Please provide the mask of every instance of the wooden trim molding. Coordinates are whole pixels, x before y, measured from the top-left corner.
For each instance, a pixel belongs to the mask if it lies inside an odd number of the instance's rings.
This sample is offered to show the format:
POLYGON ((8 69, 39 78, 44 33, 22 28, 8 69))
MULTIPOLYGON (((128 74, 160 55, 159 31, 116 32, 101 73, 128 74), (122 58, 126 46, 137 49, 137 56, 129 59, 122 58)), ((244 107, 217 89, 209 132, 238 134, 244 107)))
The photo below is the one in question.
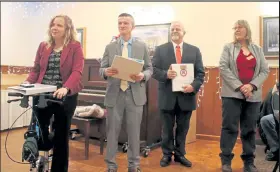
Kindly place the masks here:
MULTIPOLYGON (((219 141, 220 141, 220 136, 212 135, 198 134, 196 134, 197 139, 204 140, 219 141)), ((242 143, 240 137, 237 138, 237 143, 241 143, 240 144, 242 143)))
MULTIPOLYGON (((31 66, 19 66, 5 65, 1 65, 1 73, 4 74, 26 74, 30 73, 30 72, 32 68, 31 66)), ((217 69, 220 67, 216 66, 205 66, 204 68, 209 70, 213 69, 217 69)), ((273 69, 279 69, 279 66, 271 66, 268 68, 273 69)))
MULTIPOLYGON (((220 95, 220 88, 222 84, 220 78, 219 68, 216 66, 205 66, 205 73, 206 71, 205 80, 203 86, 200 91, 197 95, 198 105, 196 111, 196 133, 197 139, 201 139, 214 140, 218 141, 220 138, 221 127, 222 121, 221 100, 220 95)), ((23 81, 27 77, 19 74, 28 74, 31 70, 32 67, 20 66, 15 66, 1 65, 1 74, 10 74, 5 78, 1 78, 1 85, 4 85, 4 79, 6 83, 14 74, 17 82, 23 81)), ((277 81, 279 81, 279 66, 270 66, 270 72, 268 77, 264 83, 262 89, 262 96, 263 98, 267 95, 268 91, 272 88, 277 81)), ((88 81, 92 82, 90 83, 92 86, 97 79, 93 77, 92 78, 88 78, 88 80, 83 82, 85 86, 88 81)), ((106 86, 106 82, 105 82, 98 86, 106 86)), ((91 69, 94 74, 99 71, 91 69)), ((5 85, 9 85, 10 82, 5 85)), ((257 140, 259 137, 257 135, 257 140)))
POLYGON ((15 66, 5 65, 1 65, 1 74, 29 74, 32 68, 33 67, 23 66, 15 66))

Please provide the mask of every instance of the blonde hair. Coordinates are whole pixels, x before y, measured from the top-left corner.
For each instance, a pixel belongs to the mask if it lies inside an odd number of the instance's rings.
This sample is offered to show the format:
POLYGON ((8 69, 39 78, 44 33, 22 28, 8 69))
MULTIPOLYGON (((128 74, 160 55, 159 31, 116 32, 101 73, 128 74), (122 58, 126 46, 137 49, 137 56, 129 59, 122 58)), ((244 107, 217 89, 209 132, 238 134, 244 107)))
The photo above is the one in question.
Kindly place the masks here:
MULTIPOLYGON (((252 34, 249 24, 246 20, 239 20, 235 22, 234 27, 237 25, 239 25, 243 26, 246 30, 247 31, 246 40, 247 44, 253 43, 252 42, 252 34)), ((232 42, 237 43, 238 41, 235 36, 235 32, 233 36, 234 41, 232 42)))
POLYGON ((48 33, 48 41, 47 39, 48 46, 51 46, 55 44, 55 42, 51 34, 51 28, 54 20, 59 17, 64 18, 65 24, 64 24, 65 29, 64 46, 66 46, 69 42, 74 41, 78 41, 77 38, 77 34, 75 29, 71 18, 66 15, 55 15, 51 20, 49 24, 48 33))

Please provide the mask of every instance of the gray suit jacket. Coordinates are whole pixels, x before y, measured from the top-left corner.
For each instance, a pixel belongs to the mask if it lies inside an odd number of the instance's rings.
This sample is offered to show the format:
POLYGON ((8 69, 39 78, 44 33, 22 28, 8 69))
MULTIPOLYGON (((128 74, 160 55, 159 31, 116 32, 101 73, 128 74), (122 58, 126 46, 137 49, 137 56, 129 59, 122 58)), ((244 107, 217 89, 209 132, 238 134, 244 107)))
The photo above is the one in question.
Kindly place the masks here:
MULTIPOLYGON (((138 40, 133 40, 132 43, 132 51, 131 49, 132 58, 144 60, 144 66, 143 68, 144 78, 145 79, 140 82, 130 83, 131 88, 134 101, 134 103, 138 106, 143 106, 146 102, 147 101, 146 94, 146 83, 150 78, 153 72, 153 71, 150 59, 148 54, 148 50, 144 42, 142 42, 138 40)), ((118 79, 111 77, 106 77, 104 73, 105 69, 111 66, 115 55, 120 55, 122 54, 121 47, 121 43, 120 39, 115 40, 117 41, 111 43, 106 46, 105 51, 103 57, 101 61, 101 66, 99 72, 101 77, 108 81, 106 92, 104 105, 108 107, 114 107, 120 90, 120 79, 118 79)))
MULTIPOLYGON (((235 43, 229 43, 224 46, 224 47, 220 60, 219 64, 220 68, 220 73, 222 80, 222 87, 221 96, 224 97, 230 97, 234 98, 243 99, 245 98, 243 94, 239 91, 235 91, 242 85, 243 85, 239 78, 238 73, 236 62, 236 60, 241 49, 241 45, 239 43, 233 44, 235 43)), ((254 91, 253 90, 253 95, 251 98, 247 99, 247 101, 252 102, 261 102, 262 98, 262 85, 268 76, 269 72, 269 69, 268 64, 264 56, 262 49, 258 46, 252 43, 250 44, 249 44, 248 48, 252 54, 253 54, 256 59, 256 65, 254 75, 252 80, 250 83, 256 86, 258 90, 254 91)))
POLYGON ((176 59, 173 45, 170 41, 169 43, 164 44, 157 47, 152 61, 154 71, 153 76, 158 82, 158 94, 159 108, 163 110, 173 110, 177 99, 179 105, 182 110, 187 111, 191 111, 196 109, 196 99, 195 95, 199 90, 204 81, 205 74, 201 54, 199 48, 189 44, 183 43, 182 63, 194 63, 194 80, 191 85, 192 85, 194 89, 194 93, 172 92, 172 80, 167 78, 167 72, 171 64, 176 64, 176 59))

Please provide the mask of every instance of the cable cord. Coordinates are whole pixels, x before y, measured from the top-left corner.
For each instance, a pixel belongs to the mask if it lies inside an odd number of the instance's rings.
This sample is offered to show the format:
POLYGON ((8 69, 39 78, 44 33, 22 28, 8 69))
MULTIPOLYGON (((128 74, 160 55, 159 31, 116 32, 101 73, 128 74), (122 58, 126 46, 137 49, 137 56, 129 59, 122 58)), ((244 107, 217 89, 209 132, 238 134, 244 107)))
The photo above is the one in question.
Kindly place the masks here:
POLYGON ((30 106, 29 107, 29 108, 22 113, 22 114, 18 116, 11 126, 9 129, 8 127, 8 129, 5 141, 5 149, 6 153, 9 158, 10 159, 14 162, 16 163, 23 164, 29 164, 31 163, 27 163, 19 162, 11 158, 8 152, 7 147, 7 139, 9 135, 9 133, 13 126, 20 117, 26 112, 31 109, 33 108, 30 106))

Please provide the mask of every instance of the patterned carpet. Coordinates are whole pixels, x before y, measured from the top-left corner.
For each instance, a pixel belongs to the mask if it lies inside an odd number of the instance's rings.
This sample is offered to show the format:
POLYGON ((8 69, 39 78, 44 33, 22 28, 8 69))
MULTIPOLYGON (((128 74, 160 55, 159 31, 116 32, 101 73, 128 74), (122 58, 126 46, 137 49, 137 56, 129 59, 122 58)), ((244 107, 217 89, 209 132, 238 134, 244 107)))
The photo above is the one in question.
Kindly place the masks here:
MULTIPOLYGON (((264 150, 265 146, 261 145, 257 145, 256 148, 256 153, 255 164, 259 170, 261 172, 272 172, 273 169, 276 162, 266 161, 265 159, 265 155, 264 150)), ((277 171, 279 172, 279 168, 277 171)))

